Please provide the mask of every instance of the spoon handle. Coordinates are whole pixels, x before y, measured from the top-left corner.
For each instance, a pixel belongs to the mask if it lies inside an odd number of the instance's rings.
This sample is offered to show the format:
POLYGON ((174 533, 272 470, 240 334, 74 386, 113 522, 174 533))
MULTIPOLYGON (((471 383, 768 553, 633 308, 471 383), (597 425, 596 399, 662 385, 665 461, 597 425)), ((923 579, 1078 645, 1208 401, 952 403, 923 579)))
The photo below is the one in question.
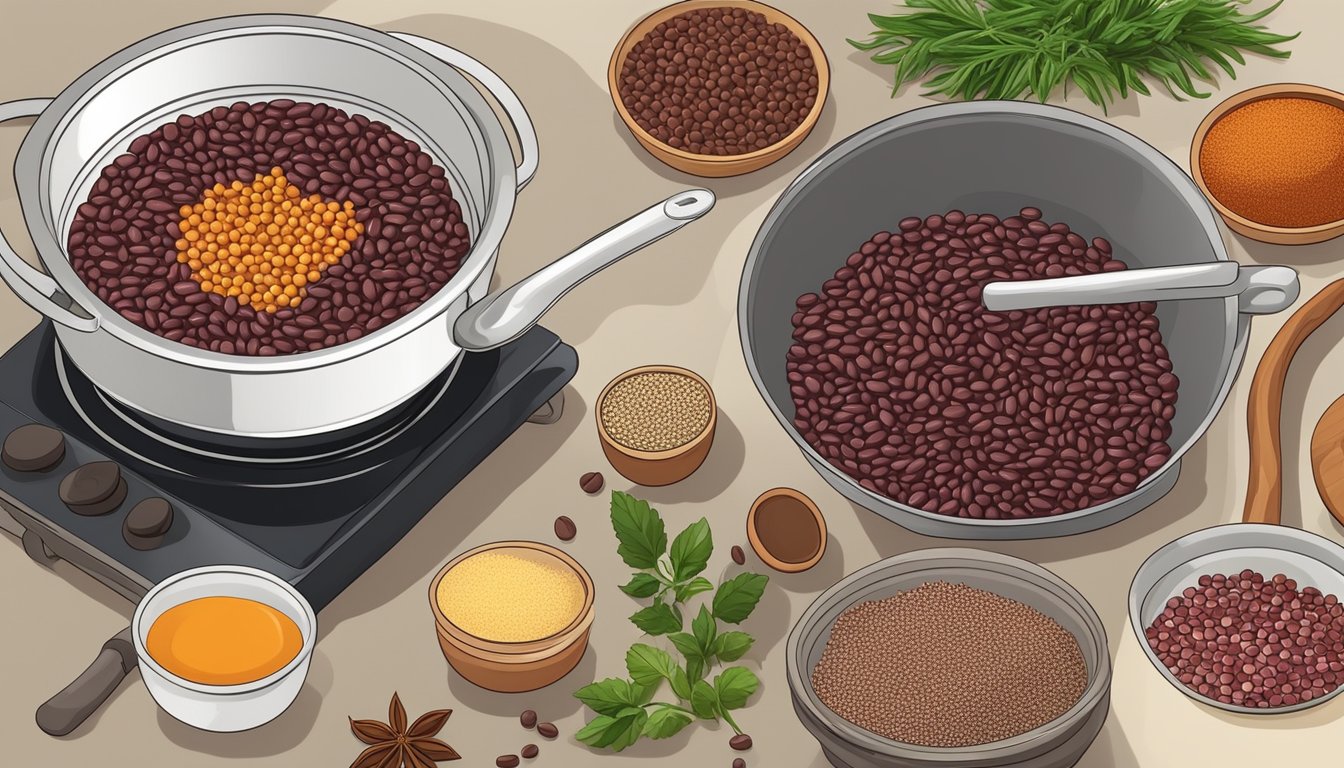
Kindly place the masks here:
POLYGON ((1214 262, 1210 263, 1136 269, 1036 280, 990 282, 983 288, 982 299, 986 308, 992 311, 1024 310, 1045 307, 1119 304, 1123 303, 1213 298, 1238 297, 1241 311, 1252 314, 1267 314, 1280 311, 1291 305, 1298 295, 1297 273, 1290 268, 1279 266, 1242 266, 1234 262, 1214 262))
POLYGON ((1283 391, 1292 359, 1305 340, 1344 305, 1344 278, 1328 285, 1309 300, 1286 321, 1267 348, 1257 368, 1250 390, 1247 416, 1250 448, 1250 469, 1248 489, 1243 514, 1243 522, 1280 524, 1282 509, 1282 454, 1280 426, 1283 391))

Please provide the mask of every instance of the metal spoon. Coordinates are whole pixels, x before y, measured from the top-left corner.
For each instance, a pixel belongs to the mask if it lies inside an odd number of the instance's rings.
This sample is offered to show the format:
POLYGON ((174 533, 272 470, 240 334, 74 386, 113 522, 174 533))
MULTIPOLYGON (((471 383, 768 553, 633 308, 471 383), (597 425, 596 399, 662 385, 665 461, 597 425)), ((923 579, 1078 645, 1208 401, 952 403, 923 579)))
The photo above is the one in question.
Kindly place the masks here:
POLYGON ((1189 299, 1239 297, 1240 312, 1254 314, 1276 313, 1290 306, 1298 298, 1299 288, 1296 270, 1281 266, 1242 266, 1234 261, 1127 270, 1040 280, 992 282, 984 286, 982 296, 983 305, 993 312, 1060 306, 1096 305, 1189 299))

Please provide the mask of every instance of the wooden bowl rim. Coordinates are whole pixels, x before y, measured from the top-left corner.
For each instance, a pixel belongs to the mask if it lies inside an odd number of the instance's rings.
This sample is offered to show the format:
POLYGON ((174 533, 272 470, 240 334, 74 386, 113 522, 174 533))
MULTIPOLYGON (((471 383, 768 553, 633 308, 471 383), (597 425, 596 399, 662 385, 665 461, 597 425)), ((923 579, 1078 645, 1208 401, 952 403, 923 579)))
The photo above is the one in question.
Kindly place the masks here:
POLYGON ((827 547, 827 524, 819 508, 811 498, 796 489, 781 486, 769 489, 761 493, 751 505, 747 518, 747 534, 751 546, 767 565, 773 569, 787 573, 795 573, 805 571, 815 566, 823 557, 827 547), (758 510, 767 501, 782 497, 790 498, 803 504, 811 513, 820 534, 820 543, 816 552, 808 560, 794 563, 781 560, 771 553, 760 539, 756 522, 758 510))
POLYGON ((466 649, 507 656, 517 656, 554 653, 569 645, 572 636, 580 633, 592 624, 595 603, 594 584, 586 569, 567 553, 553 546, 538 542, 521 540, 506 540, 484 544, 461 553, 442 566, 429 586, 429 599, 437 628, 456 644, 466 649), (584 602, 574 619, 562 629, 546 637, 533 640, 512 642, 494 641, 474 635, 459 627, 446 617, 437 599, 439 585, 450 570, 468 558, 486 551, 521 549, 534 551, 553 557, 568 566, 578 577, 584 589, 584 602))
POLYGON ((1230 96, 1212 109, 1200 123, 1191 141, 1190 158, 1191 175, 1204 195, 1221 215, 1244 228, 1272 236, 1293 238, 1293 242, 1306 244, 1313 241, 1301 239, 1318 235, 1329 235, 1321 240, 1329 239, 1344 230, 1344 218, 1307 227, 1281 227, 1265 224, 1246 217, 1227 207, 1208 189, 1200 164, 1200 154, 1208 133, 1219 120, 1238 109, 1254 102, 1272 98, 1303 98, 1323 102, 1344 111, 1344 94, 1324 87, 1301 83, 1284 82, 1263 85, 1244 90, 1230 96))
POLYGON ((829 90, 829 63, 824 50, 810 30, 786 12, 755 0, 682 0, 652 12, 634 24, 619 41, 609 61, 608 72, 609 92, 616 110, 627 127, 644 143, 652 143, 663 153, 683 161, 712 164, 743 163, 772 156, 782 148, 789 147, 812 130, 819 119, 829 90), (621 67, 636 43, 641 40, 660 23, 691 10, 723 7, 742 8, 759 12, 774 23, 782 23, 809 47, 817 73, 818 93, 813 106, 800 124, 790 133, 764 148, 737 155, 706 155, 693 153, 668 145, 643 129, 629 113, 620 97, 618 78, 621 67))
POLYGON ((718 411, 717 402, 713 389, 703 377, 690 369, 671 365, 646 365, 627 370, 617 375, 603 388, 596 402, 594 413, 600 440, 625 456, 644 461, 657 462, 670 460, 688 453, 703 444, 715 431, 718 411), (700 433, 682 445, 662 451, 644 451, 623 445, 608 433, 602 421, 602 405, 613 387, 625 379, 644 373, 664 373, 682 375, 695 381, 704 388, 709 397, 710 413, 708 421, 700 433))

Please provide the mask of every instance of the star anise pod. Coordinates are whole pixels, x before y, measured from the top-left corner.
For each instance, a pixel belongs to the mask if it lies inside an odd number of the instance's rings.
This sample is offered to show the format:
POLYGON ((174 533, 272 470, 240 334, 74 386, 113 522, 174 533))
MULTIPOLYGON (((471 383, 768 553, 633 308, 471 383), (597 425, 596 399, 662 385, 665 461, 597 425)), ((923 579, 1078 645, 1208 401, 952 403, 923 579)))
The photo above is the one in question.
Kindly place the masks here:
POLYGON ((371 720, 350 720, 352 732, 361 741, 369 745, 357 758, 350 768, 433 768, 437 762, 461 759, 459 754, 448 744, 434 737, 445 725, 452 712, 448 709, 435 710, 422 715, 408 729, 406 711, 395 691, 389 706, 389 719, 387 723, 371 720))

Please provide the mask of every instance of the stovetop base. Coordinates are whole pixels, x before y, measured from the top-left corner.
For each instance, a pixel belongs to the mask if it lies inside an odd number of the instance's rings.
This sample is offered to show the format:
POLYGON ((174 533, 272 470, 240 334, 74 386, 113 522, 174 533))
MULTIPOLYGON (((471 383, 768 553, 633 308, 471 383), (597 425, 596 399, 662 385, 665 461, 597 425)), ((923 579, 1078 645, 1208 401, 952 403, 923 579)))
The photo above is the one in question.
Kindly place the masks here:
POLYGON ((466 356, 453 379, 424 410, 371 451, 340 459, 257 465, 185 454, 121 425, 117 428, 89 417, 97 412, 79 390, 78 373, 66 367, 63 387, 53 329, 45 322, 0 358, 0 437, 24 423, 41 422, 65 432, 67 452, 60 465, 44 473, 22 473, 0 466, 0 504, 16 524, 3 526, 21 537, 25 551, 40 564, 64 559, 134 601, 159 580, 187 568, 210 564, 239 564, 261 568, 291 581, 318 611, 387 551, 473 468, 525 422, 553 423, 563 408, 562 389, 577 370, 577 354, 550 332, 539 327, 502 349, 466 356), (104 460, 119 462, 130 492, 114 512, 94 518, 74 514, 57 498, 57 486, 67 473, 86 462, 104 460), (173 524, 161 546, 144 552, 128 545, 121 532, 126 513, 138 502, 153 495, 167 498, 176 510, 173 524))

